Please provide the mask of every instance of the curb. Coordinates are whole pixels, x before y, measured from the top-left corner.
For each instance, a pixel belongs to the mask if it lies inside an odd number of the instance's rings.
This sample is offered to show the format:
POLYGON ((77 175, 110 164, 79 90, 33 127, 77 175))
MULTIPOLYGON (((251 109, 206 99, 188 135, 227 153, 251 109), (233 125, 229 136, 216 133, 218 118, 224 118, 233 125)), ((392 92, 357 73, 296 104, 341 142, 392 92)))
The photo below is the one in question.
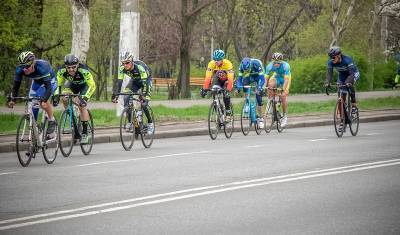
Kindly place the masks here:
MULTIPOLYGON (((180 137, 191 136, 208 135, 208 127, 198 128, 182 130, 172 130, 156 132, 154 139, 175 138, 180 137)), ((299 128, 308 127, 325 126, 333 124, 333 120, 329 119, 323 119, 319 120, 299 121, 288 124, 289 125, 284 129, 299 128)), ((379 115, 361 118, 360 119, 360 123, 377 122, 383 121, 400 120, 400 114, 387 114, 385 115, 379 115)), ((107 143, 115 142, 119 142, 119 134, 114 134, 110 135, 104 134, 97 134, 94 139, 94 144, 107 143)), ((16 148, 15 143, 0 143, 0 153, 15 152, 16 148)), ((241 128, 236 126, 234 129, 234 132, 241 132, 241 128)))

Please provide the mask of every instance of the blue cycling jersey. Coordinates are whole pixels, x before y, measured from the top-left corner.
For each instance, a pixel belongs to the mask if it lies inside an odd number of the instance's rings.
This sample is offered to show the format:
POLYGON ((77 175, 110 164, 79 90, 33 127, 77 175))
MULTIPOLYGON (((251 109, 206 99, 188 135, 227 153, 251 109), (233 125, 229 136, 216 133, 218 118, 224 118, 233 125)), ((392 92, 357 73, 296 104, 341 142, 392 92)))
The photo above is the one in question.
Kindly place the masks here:
POLYGON ((236 86, 239 90, 244 85, 248 85, 254 82, 257 83, 257 87, 261 90, 265 82, 265 80, 262 62, 260 60, 256 59, 251 59, 250 64, 250 69, 247 71, 242 69, 242 63, 240 66, 239 71, 238 78, 236 82, 236 86))
POLYGON ((48 61, 42 60, 35 60, 34 67, 34 72, 28 75, 25 75, 23 70, 24 66, 21 65, 16 68, 15 79, 17 81, 22 81, 23 77, 24 76, 30 78, 35 81, 40 81, 44 82, 45 81, 49 81, 56 78, 54 77, 56 77, 54 72, 51 66, 48 61))
POLYGON ((329 59, 327 63, 327 67, 328 71, 327 75, 328 77, 328 81, 332 81, 333 70, 334 68, 338 71, 339 75, 338 82, 344 83, 347 77, 352 76, 354 76, 354 80, 358 80, 360 76, 358 69, 354 63, 353 62, 352 58, 346 55, 341 55, 342 58, 340 62, 335 64, 333 63, 332 59, 329 59))

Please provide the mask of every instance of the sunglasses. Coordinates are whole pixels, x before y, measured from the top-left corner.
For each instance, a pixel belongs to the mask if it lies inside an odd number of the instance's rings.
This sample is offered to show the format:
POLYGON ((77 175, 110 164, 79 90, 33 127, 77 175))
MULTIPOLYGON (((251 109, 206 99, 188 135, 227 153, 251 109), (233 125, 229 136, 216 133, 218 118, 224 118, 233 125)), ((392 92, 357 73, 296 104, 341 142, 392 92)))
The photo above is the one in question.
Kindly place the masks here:
POLYGON ((70 69, 74 70, 77 69, 78 66, 74 65, 76 66, 66 66, 67 71, 68 70, 72 70, 70 69))
POLYGON ((127 65, 131 63, 130 61, 126 62, 122 62, 123 65, 127 65))

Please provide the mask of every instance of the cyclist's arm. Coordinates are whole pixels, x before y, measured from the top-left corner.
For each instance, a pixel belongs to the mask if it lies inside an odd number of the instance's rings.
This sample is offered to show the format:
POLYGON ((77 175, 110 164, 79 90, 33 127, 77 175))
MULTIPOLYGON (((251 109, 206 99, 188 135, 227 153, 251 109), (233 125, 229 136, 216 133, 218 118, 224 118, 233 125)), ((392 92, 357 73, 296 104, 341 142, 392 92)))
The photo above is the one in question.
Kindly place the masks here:
POLYGON ((233 87, 234 73, 233 68, 233 64, 228 60, 226 60, 226 64, 227 64, 226 68, 228 81, 227 89, 228 91, 232 91, 233 87))
POLYGON ((116 90, 117 88, 116 93, 120 93, 121 91, 121 89, 124 78, 125 75, 123 70, 124 68, 122 65, 119 70, 118 78, 117 83, 116 90))
POLYGON ((12 91, 12 97, 17 97, 19 92, 19 89, 21 85, 23 76, 22 77, 23 71, 21 67, 17 67, 16 69, 14 81, 12 91))
POLYGON ((85 94, 83 94, 83 97, 86 97, 87 99, 91 99, 90 98, 93 94, 96 89, 96 85, 92 75, 90 72, 91 71, 85 70, 83 69, 81 72, 83 75, 85 79, 86 83, 88 87, 88 88, 85 94))
POLYGON ((209 89, 211 82, 212 77, 214 72, 215 63, 214 61, 210 61, 208 64, 207 68, 206 73, 205 79, 203 85, 203 89, 209 89))
POLYGON ((51 80, 46 80, 45 79, 44 84, 46 90, 44 96, 42 97, 44 102, 47 102, 51 95, 52 91, 52 89, 51 80))
POLYGON ((285 63, 284 66, 284 87, 283 85, 284 92, 288 93, 289 91, 290 86, 291 82, 291 75, 290 68, 289 64, 285 63))
POLYGON ((268 86, 269 80, 271 76, 271 73, 273 73, 272 68, 273 65, 271 61, 265 68, 265 72, 264 76, 266 81, 266 85, 268 86))
POLYGON ((58 95, 60 91, 62 86, 63 86, 65 79, 63 75, 65 71, 65 68, 62 68, 58 70, 57 75, 57 82, 58 86, 55 92, 55 95, 58 95))
POLYGON ((326 83, 328 84, 332 81, 333 75, 333 68, 331 60, 329 60, 327 64, 327 74, 326 83))

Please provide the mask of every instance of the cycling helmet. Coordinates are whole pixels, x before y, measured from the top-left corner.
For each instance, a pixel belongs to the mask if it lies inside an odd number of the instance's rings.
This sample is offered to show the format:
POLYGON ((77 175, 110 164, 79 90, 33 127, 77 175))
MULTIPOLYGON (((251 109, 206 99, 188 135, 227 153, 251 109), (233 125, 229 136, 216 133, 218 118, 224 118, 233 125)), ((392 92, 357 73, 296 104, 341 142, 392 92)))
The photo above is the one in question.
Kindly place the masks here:
POLYGON ((244 57, 241 62, 240 67, 241 70, 245 71, 250 70, 251 63, 251 59, 247 57, 244 57))
POLYGON ((64 60, 64 64, 68 66, 77 65, 79 62, 79 58, 73 54, 69 54, 65 56, 64 60))
POLYGON ((330 58, 332 58, 340 54, 341 54, 341 50, 340 47, 336 46, 332 46, 334 47, 330 47, 328 51, 328 54, 330 58))
POLYGON ((122 63, 129 62, 133 62, 134 58, 134 55, 131 53, 127 51, 127 52, 124 53, 121 60, 122 63))
POLYGON ((276 52, 272 54, 272 60, 274 61, 278 61, 283 60, 283 54, 278 52, 276 52))
POLYGON ((20 64, 25 64, 27 65, 32 64, 33 60, 34 62, 35 57, 34 53, 30 51, 26 51, 19 54, 21 55, 18 56, 18 60, 20 64))
POLYGON ((218 49, 214 51, 213 54, 213 60, 218 61, 220 61, 224 59, 225 54, 223 50, 219 49, 218 49))

